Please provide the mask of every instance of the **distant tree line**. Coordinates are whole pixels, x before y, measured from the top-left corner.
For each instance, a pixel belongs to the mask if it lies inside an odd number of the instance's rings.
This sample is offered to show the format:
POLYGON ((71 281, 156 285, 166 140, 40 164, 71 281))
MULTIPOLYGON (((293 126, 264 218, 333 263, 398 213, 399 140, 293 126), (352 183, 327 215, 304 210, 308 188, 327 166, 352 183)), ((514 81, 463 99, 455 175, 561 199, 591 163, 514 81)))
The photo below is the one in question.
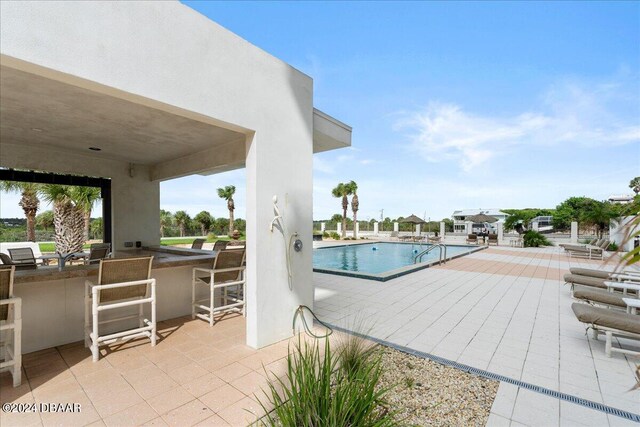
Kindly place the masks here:
POLYGON ((634 216, 640 212, 640 196, 636 195, 631 203, 627 204, 614 203, 607 201, 600 201, 585 197, 571 197, 561 203, 554 209, 501 209, 510 215, 505 221, 505 230, 516 230, 520 232, 529 229, 532 220, 539 216, 553 216, 553 226, 555 231, 568 231, 572 222, 577 222, 582 230, 590 230, 600 236, 609 229, 610 220, 625 216, 634 216))
POLYGON ((205 236, 210 234, 214 234, 218 236, 232 234, 234 229, 243 234, 246 230, 246 221, 241 218, 235 218, 233 222, 233 228, 229 232, 229 218, 222 217, 216 218, 211 215, 208 211, 201 211, 192 218, 186 211, 182 210, 173 213, 166 210, 160 210, 160 231, 161 237, 205 236))

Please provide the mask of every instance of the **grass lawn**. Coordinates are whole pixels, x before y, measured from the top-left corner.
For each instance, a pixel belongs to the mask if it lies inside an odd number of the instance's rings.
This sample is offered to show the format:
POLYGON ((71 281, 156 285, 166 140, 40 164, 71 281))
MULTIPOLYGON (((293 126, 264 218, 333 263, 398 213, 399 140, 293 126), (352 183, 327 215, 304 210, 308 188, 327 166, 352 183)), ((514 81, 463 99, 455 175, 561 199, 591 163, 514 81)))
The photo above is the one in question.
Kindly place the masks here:
MULTIPOLYGON (((161 239, 161 246, 170 246, 182 244, 192 244, 195 238, 191 237, 189 238, 165 238, 161 239)), ((206 243, 213 243, 219 240, 228 241, 232 239, 228 237, 223 237, 215 238, 207 237, 206 243)), ((243 233, 238 240, 244 240, 245 237, 243 233)))
MULTIPOLYGON (((54 253, 55 251, 55 244, 51 242, 47 242, 43 243, 38 243, 41 252, 44 253, 54 253)), ((89 249, 90 245, 89 244, 85 244, 82 249, 89 249)))

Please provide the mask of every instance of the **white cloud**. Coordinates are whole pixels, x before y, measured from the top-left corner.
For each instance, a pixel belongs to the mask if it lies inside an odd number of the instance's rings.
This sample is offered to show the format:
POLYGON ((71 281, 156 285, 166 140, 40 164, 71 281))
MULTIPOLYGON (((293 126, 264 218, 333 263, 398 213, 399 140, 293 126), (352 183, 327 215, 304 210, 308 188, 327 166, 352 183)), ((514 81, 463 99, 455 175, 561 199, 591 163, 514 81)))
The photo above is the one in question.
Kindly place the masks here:
POLYGON ((552 146, 558 144, 573 144, 592 147, 625 144, 640 141, 640 124, 638 117, 637 99, 628 96, 629 86, 622 81, 588 85, 572 82, 565 82, 555 85, 543 94, 537 111, 527 111, 511 116, 492 116, 466 111, 461 106, 450 103, 430 102, 425 109, 404 115, 395 125, 396 130, 407 131, 411 144, 410 148, 416 150, 429 162, 454 161, 467 172, 518 146, 531 145, 552 146))

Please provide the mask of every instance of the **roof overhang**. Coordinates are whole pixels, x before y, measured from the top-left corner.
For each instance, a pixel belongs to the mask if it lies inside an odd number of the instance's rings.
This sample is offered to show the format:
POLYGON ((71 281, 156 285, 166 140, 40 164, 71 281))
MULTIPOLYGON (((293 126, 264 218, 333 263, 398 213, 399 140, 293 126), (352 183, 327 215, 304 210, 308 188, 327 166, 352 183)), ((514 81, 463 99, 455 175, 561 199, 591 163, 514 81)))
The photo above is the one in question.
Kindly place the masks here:
MULTIPOLYGON (((208 175, 245 167, 246 139, 251 130, 158 103, 79 79, 72 79, 67 75, 34 67, 29 68, 19 61, 12 61, 2 54, 0 86, 0 142, 7 150, 12 145, 32 147, 34 155, 40 152, 36 149, 46 147, 58 151, 149 166, 151 180, 164 180, 192 174, 208 175), (99 152, 91 150, 99 147, 99 152)), ((351 146, 351 127, 314 108, 313 113, 313 153, 351 146)))
POLYGON ((317 153, 351 146, 351 142, 352 128, 344 123, 315 108, 313 110, 313 152, 317 153))

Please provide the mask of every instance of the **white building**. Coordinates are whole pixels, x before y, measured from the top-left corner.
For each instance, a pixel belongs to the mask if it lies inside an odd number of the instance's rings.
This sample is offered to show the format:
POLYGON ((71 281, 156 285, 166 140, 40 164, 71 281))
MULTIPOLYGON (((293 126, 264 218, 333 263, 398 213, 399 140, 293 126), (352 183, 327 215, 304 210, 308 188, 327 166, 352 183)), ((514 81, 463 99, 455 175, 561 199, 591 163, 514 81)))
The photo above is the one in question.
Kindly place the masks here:
POLYGON ((631 203, 633 201, 634 197, 635 196, 627 194, 625 195, 610 195, 608 199, 608 201, 612 203, 625 204, 631 203))
MULTIPOLYGON (((509 215, 503 212, 496 208, 491 208, 487 209, 467 209, 455 211, 451 216, 454 222, 454 233, 466 233, 467 222, 468 222, 467 218, 475 215, 484 214, 496 218, 499 222, 503 222, 509 215)), ((493 225, 489 224, 487 228, 493 229, 495 222, 493 225)))
MULTIPOLYGON (((159 246, 159 182, 192 174, 206 175, 241 168, 246 168, 247 201, 247 344, 258 348, 290 336, 292 316, 299 305, 313 306, 312 269, 312 153, 351 146, 351 127, 313 108, 313 79, 258 48, 179 2, 3 2, 0 20, 0 61, 1 71, 0 166, 6 173, 14 170, 45 171, 52 180, 60 174, 99 178, 103 194, 110 193, 109 203, 104 203, 105 237, 116 251, 126 249, 125 242, 141 242, 143 246, 159 246), (289 233, 299 232, 303 251, 291 253, 292 287, 288 286, 287 249, 289 238, 269 229, 274 215, 274 195, 289 233)), ((53 277, 27 283, 25 277, 16 277, 15 293, 23 298, 23 347, 25 352, 83 339, 83 278, 53 277)), ((158 319, 190 314, 190 267, 153 270, 158 282, 158 319)))

